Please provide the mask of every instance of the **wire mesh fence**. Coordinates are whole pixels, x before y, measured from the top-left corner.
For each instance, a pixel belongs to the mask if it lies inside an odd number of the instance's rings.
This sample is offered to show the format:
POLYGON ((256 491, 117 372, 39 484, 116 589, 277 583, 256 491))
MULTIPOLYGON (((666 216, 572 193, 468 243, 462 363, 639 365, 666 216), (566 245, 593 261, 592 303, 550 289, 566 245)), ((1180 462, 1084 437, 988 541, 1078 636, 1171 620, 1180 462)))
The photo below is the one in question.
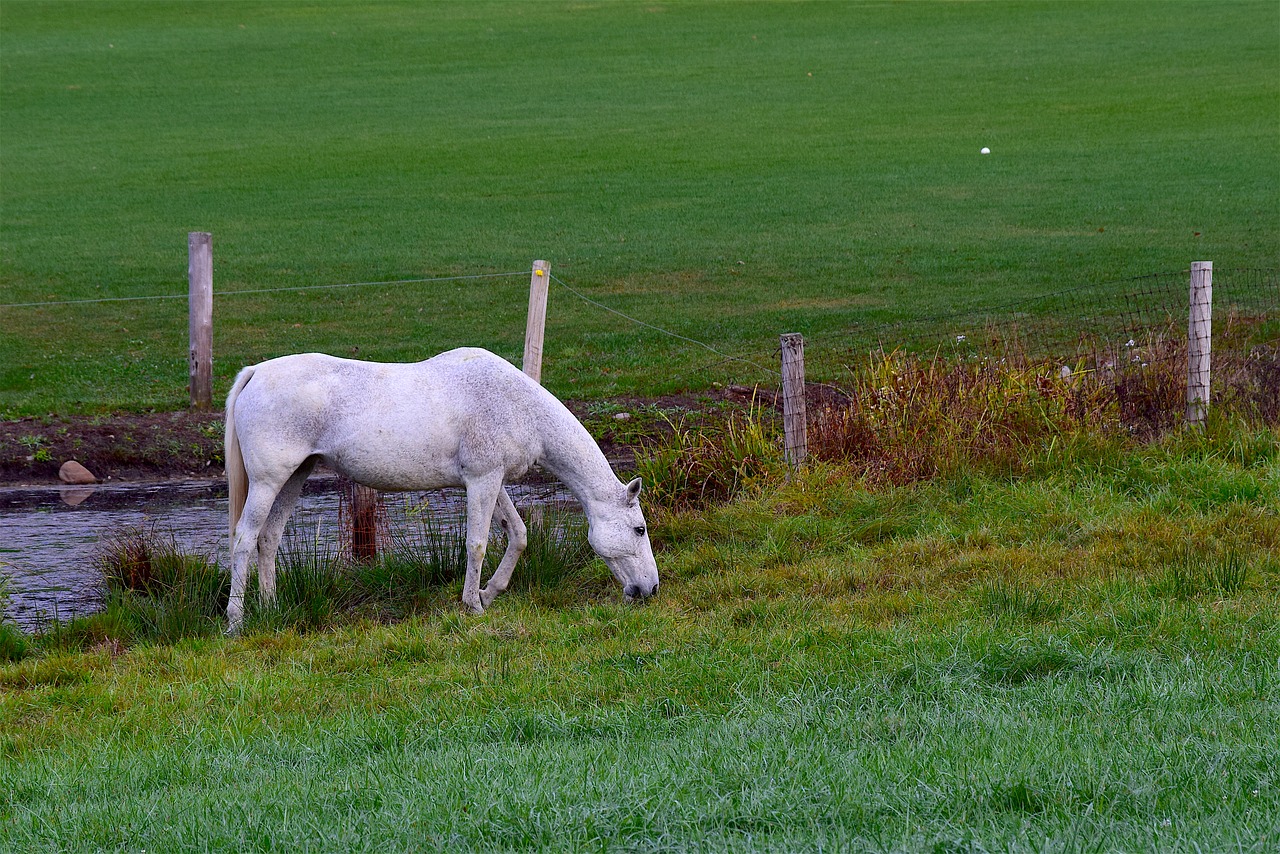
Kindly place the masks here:
MULTIPOLYGON (((1086 375, 1110 388, 1121 421, 1139 431, 1160 432, 1182 421, 1188 410, 1188 385, 1207 387, 1204 404, 1241 410, 1272 423, 1280 420, 1280 270, 1221 267, 1212 272, 1212 324, 1196 328, 1190 320, 1190 270, 1151 274, 1107 282, 1071 285, 1019 300, 942 315, 918 316, 887 323, 856 324, 841 332, 805 337, 806 359, 812 376, 839 383, 890 354, 908 354, 914 359, 958 365, 979 363, 1034 368, 1070 383, 1086 375)), ((715 358, 674 377, 694 382, 707 379, 709 368, 727 366, 774 385, 781 379, 776 342, 752 349, 716 346, 624 313, 594 298, 558 276, 549 277, 558 287, 594 308, 670 338, 676 347, 706 350, 715 358)), ((215 296, 519 277, 529 271, 216 292, 215 296)), ((177 294, 0 305, 4 308, 145 299, 180 299, 188 295, 177 294)))
POLYGON ((1190 270, 1062 290, 989 310, 926 318, 858 331, 862 346, 833 347, 828 339, 806 350, 818 358, 842 360, 843 375, 832 385, 809 386, 808 455, 852 463, 870 478, 904 483, 983 465, 1005 472, 1024 471, 1043 450, 1071 437, 1117 431, 1145 440, 1201 418, 1212 409, 1273 425, 1280 422, 1280 276, 1277 271, 1228 269, 1213 271, 1208 263, 1190 270))

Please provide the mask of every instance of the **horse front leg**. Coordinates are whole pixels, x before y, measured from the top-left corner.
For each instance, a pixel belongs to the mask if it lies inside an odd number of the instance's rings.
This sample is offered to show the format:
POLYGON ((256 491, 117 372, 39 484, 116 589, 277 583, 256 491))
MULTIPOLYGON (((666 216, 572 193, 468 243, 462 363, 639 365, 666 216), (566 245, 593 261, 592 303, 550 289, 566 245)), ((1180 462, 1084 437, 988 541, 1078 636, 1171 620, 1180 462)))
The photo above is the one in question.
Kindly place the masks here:
POLYGON ((486 586, 480 590, 480 598, 483 607, 487 607, 496 596, 507 589, 515 567, 527 545, 527 529, 505 489, 501 489, 498 496, 496 508, 507 537, 507 546, 501 562, 486 586))
POLYGON ((485 606, 481 597, 479 584, 491 528, 493 514, 499 497, 503 492, 501 471, 481 478, 467 481, 467 525, 466 546, 467 566, 462 595, 462 601, 465 607, 475 614, 482 614, 485 606))

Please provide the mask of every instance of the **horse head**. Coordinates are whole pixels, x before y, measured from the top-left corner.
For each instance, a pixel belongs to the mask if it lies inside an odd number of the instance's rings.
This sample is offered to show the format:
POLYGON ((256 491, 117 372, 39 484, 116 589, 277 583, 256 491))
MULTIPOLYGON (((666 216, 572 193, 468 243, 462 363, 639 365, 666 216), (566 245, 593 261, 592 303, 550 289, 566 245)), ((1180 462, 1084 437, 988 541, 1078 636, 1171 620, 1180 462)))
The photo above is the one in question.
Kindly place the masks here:
POLYGON ((639 504, 641 481, 637 478, 625 486, 621 494, 594 507, 588 517, 589 527, 588 539, 592 548, 606 563, 615 579, 622 585, 625 599, 629 602, 647 599, 657 593, 659 585, 658 573, 648 534, 647 524, 639 504))

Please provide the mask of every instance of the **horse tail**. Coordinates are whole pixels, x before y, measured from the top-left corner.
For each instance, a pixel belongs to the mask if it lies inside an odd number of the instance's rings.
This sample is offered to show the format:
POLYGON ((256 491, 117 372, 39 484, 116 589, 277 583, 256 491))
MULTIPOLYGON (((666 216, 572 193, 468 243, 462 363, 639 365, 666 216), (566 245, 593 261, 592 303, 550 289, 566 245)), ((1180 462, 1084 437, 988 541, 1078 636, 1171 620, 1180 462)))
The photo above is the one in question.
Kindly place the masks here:
POLYGON ((248 487, 248 477, 235 427, 235 405, 238 397, 253 375, 254 368, 250 366, 240 371, 228 395, 225 410, 225 439, 224 448, 225 470, 228 488, 229 531, 233 548, 236 528, 246 502, 248 487))

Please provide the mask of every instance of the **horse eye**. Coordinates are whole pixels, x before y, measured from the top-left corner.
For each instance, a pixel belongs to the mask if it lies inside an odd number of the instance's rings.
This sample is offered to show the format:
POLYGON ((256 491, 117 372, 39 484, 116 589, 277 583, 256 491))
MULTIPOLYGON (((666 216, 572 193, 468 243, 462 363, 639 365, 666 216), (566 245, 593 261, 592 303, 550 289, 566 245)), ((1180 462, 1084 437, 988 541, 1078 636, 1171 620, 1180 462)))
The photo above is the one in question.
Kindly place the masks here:
POLYGON ((642 526, 638 526, 634 529, 637 536, 644 536, 646 529, 642 526))

